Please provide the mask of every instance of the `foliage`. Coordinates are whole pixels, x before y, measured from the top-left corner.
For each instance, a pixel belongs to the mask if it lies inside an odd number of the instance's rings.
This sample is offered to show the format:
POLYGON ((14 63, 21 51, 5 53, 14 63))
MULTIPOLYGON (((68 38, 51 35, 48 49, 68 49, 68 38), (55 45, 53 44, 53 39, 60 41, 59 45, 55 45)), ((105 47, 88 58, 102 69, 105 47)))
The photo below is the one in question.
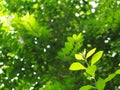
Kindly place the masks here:
POLYGON ((69 41, 65 42, 65 46, 66 47, 62 48, 62 50, 58 52, 58 58, 61 58, 67 60, 67 59, 70 60, 69 56, 70 57, 73 57, 76 52, 82 47, 83 39, 83 35, 81 33, 77 35, 75 34, 73 34, 72 37, 67 37, 67 40, 69 41))
POLYGON ((120 52, 119 48, 120 44, 120 35, 119 31, 120 17, 119 19, 120 11, 120 0, 0 0, 0 89, 7 90, 29 90, 50 89, 71 90, 78 90, 81 86, 88 85, 82 88, 93 88, 93 81, 88 80, 87 81, 82 72, 86 70, 90 75, 95 76, 98 84, 95 86, 99 87, 99 83, 103 82, 103 87, 105 82, 105 90, 119 90, 120 83, 119 80, 120 76, 116 74, 119 74, 120 52), (77 71, 73 72, 68 69, 72 62, 76 62, 73 66, 77 64, 81 68, 78 68, 82 71, 77 71), (101 52, 95 55, 95 49, 104 51, 104 55, 100 62, 98 57, 101 52), (93 49, 93 50, 86 54, 86 49, 81 53, 79 55, 79 51, 82 51, 84 47, 89 51, 93 47, 97 47, 93 49), (87 64, 84 63, 86 58, 91 67, 87 68, 87 64), (92 68, 95 72, 90 72, 92 68), (94 54, 93 61, 91 57, 94 54), (78 62, 75 61, 75 58, 78 59, 78 62))
POLYGON ((75 57, 77 60, 81 60, 82 62, 75 62, 70 65, 69 69, 72 70, 84 70, 84 72, 83 72, 87 79, 91 81, 92 81, 93 79, 95 84, 92 84, 96 86, 88 85, 83 86, 78 90, 88 90, 97 88, 95 89, 100 90, 104 90, 106 83, 111 80, 118 74, 120 74, 120 69, 118 69, 115 73, 111 74, 109 74, 109 76, 107 78, 103 79, 101 77, 97 77, 97 73, 96 75, 95 73, 97 69, 97 65, 94 63, 97 63, 100 59, 102 57, 103 51, 99 51, 93 55, 91 60, 90 61, 89 63, 87 58, 91 56, 96 50, 96 48, 95 48, 91 50, 90 50, 87 54, 83 52, 84 53, 76 54, 75 53, 75 57), (83 61, 85 63, 82 63, 83 61), (98 80, 95 79, 98 78, 98 80), (84 65, 86 64, 87 66, 84 65))

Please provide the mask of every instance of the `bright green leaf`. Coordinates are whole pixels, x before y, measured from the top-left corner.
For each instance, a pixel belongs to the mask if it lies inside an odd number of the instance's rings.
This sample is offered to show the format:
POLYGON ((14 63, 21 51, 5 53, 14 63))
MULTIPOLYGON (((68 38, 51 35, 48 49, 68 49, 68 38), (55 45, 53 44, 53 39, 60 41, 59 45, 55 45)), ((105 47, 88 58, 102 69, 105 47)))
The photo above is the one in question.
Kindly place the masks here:
POLYGON ((37 9, 35 8, 38 8, 38 4, 34 4, 33 7, 33 8, 37 9))
POLYGON ((13 53, 7 53, 7 56, 14 57, 16 55, 13 53))
POLYGON ((114 73, 119 74, 120 74, 120 69, 119 69, 114 73))
POLYGON ((119 69, 114 73, 109 75, 105 80, 107 82, 111 80, 118 74, 120 74, 120 69, 119 69))
POLYGON ((5 65, 0 68, 4 69, 8 69, 10 66, 5 65))
POLYGON ((75 54, 75 58, 78 60, 84 60, 83 56, 80 54, 75 54))
POLYGON ((75 34, 73 34, 73 39, 76 40, 77 39, 77 35, 75 34))
POLYGON ((87 47, 91 47, 91 44, 87 44, 87 47))
POLYGON ((77 37, 77 39, 78 39, 82 38, 82 34, 80 32, 77 37))
POLYGON ((75 62, 71 64, 69 68, 71 70, 82 70, 86 69, 82 64, 78 62, 75 62))
POLYGON ((0 74, 4 73, 2 69, 0 67, 0 74))
POLYGON ((96 86, 98 90, 104 90, 105 84, 106 84, 104 79, 101 78, 100 77, 96 83, 96 86))
POLYGON ((120 66, 120 63, 117 65, 120 66))
POLYGON ((6 86, 3 84, 2 84, 0 85, 0 89, 2 89, 6 86))
POLYGON ((92 66, 88 66, 90 67, 86 68, 86 72, 92 76, 93 78, 95 76, 96 66, 94 65, 92 66))
POLYGON ((73 48, 73 45, 71 43, 67 42, 66 41, 65 46, 66 48, 71 49, 73 48))
POLYGON ((113 79, 116 75, 117 74, 110 74, 105 80, 105 82, 107 82, 113 79))
POLYGON ((87 53, 86 59, 92 55, 96 50, 96 48, 95 48, 91 50, 87 53))
POLYGON ((82 86, 79 90, 89 90, 95 88, 94 86, 88 85, 84 85, 86 86, 82 86))
POLYGON ((82 54, 85 56, 86 54, 86 50, 85 48, 82 54))
POLYGON ((71 37, 67 37, 67 40, 72 43, 74 43, 74 39, 71 37))
POLYGON ((100 51, 98 52, 92 56, 91 65, 95 64, 99 59, 100 61, 101 56, 102 58, 103 51, 100 51))

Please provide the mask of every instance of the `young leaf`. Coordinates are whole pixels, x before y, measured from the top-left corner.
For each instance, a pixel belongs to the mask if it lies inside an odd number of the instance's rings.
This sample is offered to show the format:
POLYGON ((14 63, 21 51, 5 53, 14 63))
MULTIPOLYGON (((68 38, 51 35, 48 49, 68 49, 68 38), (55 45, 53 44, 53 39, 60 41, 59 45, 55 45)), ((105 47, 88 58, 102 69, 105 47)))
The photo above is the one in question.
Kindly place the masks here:
POLYGON ((95 64, 99 59, 100 61, 101 56, 102 58, 103 51, 100 51, 98 52, 92 56, 91 65, 95 64))
POLYGON ((82 70, 86 69, 82 64, 78 62, 75 62, 71 64, 69 68, 71 70, 82 70))
POLYGON ((0 67, 0 74, 4 73, 2 69, 0 67))
POLYGON ((71 37, 67 37, 68 43, 69 41, 72 45, 74 43, 74 39, 71 37))
POLYGON ((104 90, 104 89, 106 82, 103 80, 105 79, 99 78, 97 82, 96 81, 96 86, 98 90, 104 90))
POLYGON ((120 63, 117 65, 120 66, 120 63))
POLYGON ((96 48, 95 48, 91 50, 87 53, 86 59, 92 55, 96 50, 96 48))
POLYGON ((83 54, 85 57, 86 53, 86 49, 84 49, 83 54))
POLYGON ((72 43, 66 42, 65 45, 65 47, 69 49, 70 51, 73 47, 72 43))
POLYGON ((72 34, 74 35, 72 36, 75 41, 77 39, 77 35, 76 34, 72 34))
POLYGON ((114 78, 116 75, 115 73, 111 74, 105 79, 105 82, 107 82, 114 78))
POLYGON ((5 65, 0 68, 4 69, 8 69, 10 66, 5 65))
POLYGON ((82 86, 79 90, 89 90, 95 88, 94 86, 88 85, 84 85, 86 86, 82 86))
POLYGON ((86 72, 92 76, 93 78, 95 76, 96 66, 94 65, 92 66, 88 66, 90 67, 86 68, 86 72))
POLYGON ((119 69, 114 73, 119 74, 120 74, 120 69, 119 69))
POLYGON ((120 74, 120 69, 119 69, 114 73, 109 75, 105 80, 105 82, 107 82, 111 80, 118 74, 120 74))
POLYGON ((83 56, 80 54, 75 54, 75 58, 78 60, 84 60, 83 56))
POLYGON ((77 36, 77 40, 78 39, 82 38, 82 34, 80 32, 77 36))

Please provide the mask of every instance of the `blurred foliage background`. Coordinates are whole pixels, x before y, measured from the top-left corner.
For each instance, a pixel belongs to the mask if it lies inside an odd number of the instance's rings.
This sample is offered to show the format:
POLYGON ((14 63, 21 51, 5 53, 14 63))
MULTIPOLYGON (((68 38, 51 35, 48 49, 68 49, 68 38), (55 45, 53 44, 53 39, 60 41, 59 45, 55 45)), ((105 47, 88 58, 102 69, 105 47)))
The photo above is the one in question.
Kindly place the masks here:
MULTIPOLYGON (((96 73, 98 77, 105 77, 119 68, 118 64, 120 63, 120 49, 119 51, 120 43, 120 37, 119 39, 120 33, 120 0, 0 0, 0 89, 7 90, 78 90, 82 86, 90 83, 91 82, 81 75, 81 71, 69 71, 69 67, 71 63, 75 61, 74 54, 81 52, 85 48, 88 50, 96 46, 97 50, 104 50, 104 55, 101 60, 98 64, 99 67, 96 73), (80 34, 79 33, 83 34, 76 40, 73 36, 80 34)), ((112 80, 106 85, 105 90, 120 90, 120 76, 118 76, 112 80)))

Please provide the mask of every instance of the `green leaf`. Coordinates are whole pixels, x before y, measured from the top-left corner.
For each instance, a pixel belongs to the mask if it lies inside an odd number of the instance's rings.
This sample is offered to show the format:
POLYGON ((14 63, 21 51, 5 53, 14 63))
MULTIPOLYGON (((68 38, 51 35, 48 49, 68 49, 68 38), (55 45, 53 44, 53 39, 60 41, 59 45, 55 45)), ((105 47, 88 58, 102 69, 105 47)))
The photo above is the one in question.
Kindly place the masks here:
POLYGON ((1 84, 0 87, 0 89, 3 89, 5 87, 4 84, 1 84))
POLYGON ((36 8, 34 9, 38 8, 38 3, 36 4, 35 5, 34 3, 33 8, 36 8))
POLYGON ((5 65, 0 68, 4 69, 8 69, 10 66, 5 65))
POLYGON ((96 83, 96 86, 98 90, 104 90, 105 85, 106 83, 104 79, 101 78, 100 77, 96 83))
POLYGON ((2 69, 0 67, 0 74, 4 73, 2 69))
POLYGON ((92 56, 91 65, 95 64, 99 59, 100 61, 101 56, 102 58, 103 51, 100 51, 98 52, 92 56))
POLYGON ((71 37, 67 37, 67 40, 71 43, 73 44, 74 43, 74 39, 71 37))
POLYGON ((73 45, 71 43, 67 42, 65 43, 65 47, 71 50, 73 47, 73 45))
POLYGON ((84 60, 83 56, 80 54, 75 54, 75 58, 78 60, 84 60))
POLYGON ((114 73, 119 74, 120 74, 120 69, 119 69, 114 73))
POLYGON ((95 88, 94 86, 88 85, 84 85, 86 86, 82 86, 79 90, 89 90, 95 88))
POLYGON ((120 63, 117 65, 120 66, 120 63))
POLYGON ((92 55, 96 50, 96 48, 95 48, 91 50, 87 53, 86 58, 86 59, 92 55))
POLYGON ((82 34, 80 32, 77 37, 77 39, 78 39, 82 38, 82 34))
POLYGON ((93 77, 95 77, 96 66, 94 65, 92 66, 88 66, 90 67, 86 68, 86 72, 92 76, 93 77))
POLYGON ((81 33, 77 34, 79 35, 73 34, 73 36, 72 36, 74 40, 77 40, 82 39, 82 34, 81 33))
POLYGON ((75 62, 71 64, 69 68, 71 70, 82 70, 86 69, 82 64, 78 62, 75 62))
POLYGON ((77 39, 77 35, 75 34, 73 34, 73 39, 76 40, 77 39))
POLYGON ((110 74, 105 80, 105 82, 107 82, 113 79, 116 75, 117 74, 112 73, 114 74, 110 74))
POLYGON ((105 82, 107 82, 111 80, 118 74, 120 74, 120 69, 119 69, 114 73, 109 75, 105 80, 105 82))
POLYGON ((13 53, 7 53, 7 56, 14 57, 16 55, 13 53))

